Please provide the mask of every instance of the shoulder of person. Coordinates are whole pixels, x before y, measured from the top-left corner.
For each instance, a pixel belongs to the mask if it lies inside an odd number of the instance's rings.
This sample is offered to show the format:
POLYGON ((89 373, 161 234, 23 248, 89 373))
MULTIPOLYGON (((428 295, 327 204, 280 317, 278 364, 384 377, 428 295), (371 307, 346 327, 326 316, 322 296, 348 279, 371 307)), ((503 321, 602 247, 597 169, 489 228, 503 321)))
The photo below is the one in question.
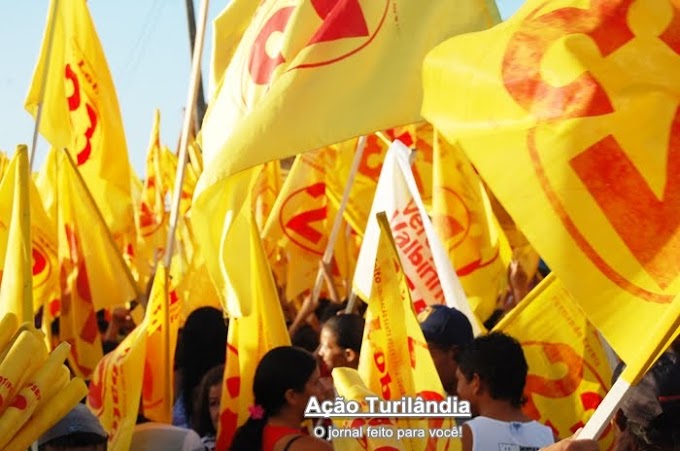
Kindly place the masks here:
POLYGON ((292 442, 287 451, 320 451, 333 450, 333 447, 330 442, 324 440, 309 436, 304 435, 292 442))

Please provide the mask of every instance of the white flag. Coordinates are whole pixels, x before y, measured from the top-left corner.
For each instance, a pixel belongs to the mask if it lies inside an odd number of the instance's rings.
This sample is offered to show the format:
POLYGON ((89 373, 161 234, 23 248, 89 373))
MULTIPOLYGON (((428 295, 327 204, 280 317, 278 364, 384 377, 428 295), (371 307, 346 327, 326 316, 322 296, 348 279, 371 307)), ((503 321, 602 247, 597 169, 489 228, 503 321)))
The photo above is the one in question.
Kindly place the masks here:
POLYGON ((480 326, 472 312, 463 289, 444 248, 436 234, 422 202, 409 161, 410 149, 396 139, 390 147, 385 158, 363 240, 356 267, 353 283, 355 292, 363 299, 370 299, 380 230, 375 215, 380 212, 386 213, 410 289, 416 314, 431 304, 444 304, 457 309, 464 313, 470 320, 475 336, 481 332, 480 326))

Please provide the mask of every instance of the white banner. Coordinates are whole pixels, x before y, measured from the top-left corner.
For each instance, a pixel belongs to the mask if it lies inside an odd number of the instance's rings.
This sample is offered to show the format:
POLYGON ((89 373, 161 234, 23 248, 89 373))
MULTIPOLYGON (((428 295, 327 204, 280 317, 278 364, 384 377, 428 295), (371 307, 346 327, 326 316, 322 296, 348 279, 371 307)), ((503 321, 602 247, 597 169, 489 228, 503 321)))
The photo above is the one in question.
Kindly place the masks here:
POLYGON ((370 298, 378 243, 380 231, 376 218, 376 214, 384 211, 389 219, 390 226, 409 285, 416 314, 431 304, 444 304, 457 309, 464 313, 470 321, 475 335, 480 333, 480 327, 472 312, 460 282, 442 244, 436 234, 422 202, 409 162, 410 149, 396 139, 390 147, 385 158, 365 232, 356 267, 353 283, 355 292, 366 301, 370 298))

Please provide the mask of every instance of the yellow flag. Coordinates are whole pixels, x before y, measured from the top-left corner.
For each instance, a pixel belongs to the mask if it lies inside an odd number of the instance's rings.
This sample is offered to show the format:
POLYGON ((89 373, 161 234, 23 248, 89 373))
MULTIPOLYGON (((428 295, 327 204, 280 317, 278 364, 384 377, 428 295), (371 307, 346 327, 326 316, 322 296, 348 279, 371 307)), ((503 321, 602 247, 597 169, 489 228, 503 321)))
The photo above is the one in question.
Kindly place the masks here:
POLYGON ((164 172, 162 160, 162 148, 160 140, 160 113, 157 109, 154 114, 154 120, 146 157, 146 172, 138 206, 137 223, 138 237, 137 246, 140 256, 141 264, 147 264, 153 267, 160 258, 166 245, 167 235, 168 217, 165 206, 166 194, 170 191, 170 186, 164 172))
POLYGON ((435 168, 432 210, 433 226, 441 239, 455 268, 473 311, 481 322, 486 321, 496 308, 498 298, 507 286, 507 270, 501 255, 501 240, 499 236, 502 232, 496 225, 486 192, 479 177, 467 158, 460 149, 440 138, 435 140, 434 164, 435 168))
POLYGON ((89 392, 87 398, 87 405, 98 418, 103 427, 109 435, 108 442, 109 449, 116 450, 129 449, 142 395, 142 387, 147 337, 146 322, 141 323, 119 344, 117 348, 108 354, 98 363, 89 387, 89 392))
POLYGON ((610 344, 636 374, 648 367, 680 326, 680 258, 680 177, 680 84, 680 29, 677 24, 680 6, 669 0, 636 3, 629 0, 557 1, 528 0, 507 22, 487 31, 451 39, 430 52, 424 64, 425 95, 422 113, 452 142, 458 142, 527 237, 610 344))
POLYGON ((0 181, 1 181, 7 171, 9 163, 9 160, 6 155, 1 149, 0 151, 0 181))
MULTIPOLYGON (((9 202, 8 210, 12 212, 9 220, 3 268, 0 272, 0 319, 8 313, 13 313, 23 322, 33 323, 33 301, 32 260, 31 211, 29 203, 29 183, 31 183, 28 156, 28 150, 25 145, 17 146, 17 151, 8 171, 9 174, 0 185, 0 197, 3 201, 3 207, 9 202)), ((2 222, 5 216, 0 217, 0 229, 4 229, 2 222)))
MULTIPOLYGON (((249 208, 243 208, 233 223, 232 231, 242 242, 239 252, 242 269, 233 268, 233 277, 242 277, 251 288, 247 294, 251 306, 250 313, 246 316, 231 319, 229 326, 226 362, 223 384, 217 449, 228 449, 237 428, 245 422, 249 415, 248 407, 253 405, 253 378, 258 362, 270 350, 279 346, 290 346, 290 340, 276 289, 262 244, 256 222, 249 208)), ((240 297, 233 302, 241 302, 240 297)))
POLYGON ((157 268, 147 308, 145 326, 148 335, 146 343, 146 352, 142 393, 142 399, 144 416, 153 421, 171 424, 172 420, 173 392, 173 365, 180 319, 180 307, 178 297, 169 292, 167 272, 161 261, 157 268), (166 323, 165 315, 166 308, 169 323, 166 323))
MULTIPOLYGON (((384 212, 376 214, 380 229, 380 235, 373 276, 373 287, 369 301, 358 371, 368 388, 386 400, 398 400, 405 396, 413 397, 418 396, 428 400, 444 400, 445 393, 433 362, 415 313, 409 290, 387 217, 384 212)), ((438 439, 427 434, 426 429, 452 428, 453 423, 451 418, 409 419, 398 421, 405 428, 423 429, 422 436, 405 439, 409 449, 416 450, 453 448, 461 439, 438 439)))
POLYGON ((182 308, 182 322, 195 310, 201 307, 210 306, 218 309, 222 309, 220 298, 205 266, 205 260, 200 250, 194 252, 187 269, 179 281, 177 288, 177 294, 181 300, 180 304, 182 308))
POLYGON ((263 165, 254 187, 253 192, 253 209, 258 227, 262 232, 273 208, 282 186, 281 166, 279 161, 273 161, 263 165))
POLYGON ((137 288, 120 252, 108 236, 109 232, 97 213, 95 205, 74 164, 65 152, 57 154, 58 174, 58 219, 59 265, 61 269, 62 298, 61 303, 61 338, 72 345, 71 356, 74 371, 87 378, 101 357, 102 351, 99 332, 96 319, 96 311, 102 308, 121 305, 138 297, 137 288))
POLYGON ((130 196, 130 172, 127 149, 117 97, 108 66, 85 0, 61 0, 50 2, 48 18, 52 16, 56 4, 57 8, 53 31, 48 21, 43 38, 43 43, 25 104, 26 109, 35 117, 37 113, 38 105, 42 103, 40 132, 56 149, 68 148, 114 236, 134 233, 132 206, 130 196), (48 63, 49 69, 45 86, 44 97, 40 99, 44 70, 48 63), (49 48, 52 32, 53 39, 49 48))
MULTIPOLYGON (((309 290, 313 287, 319 267, 319 262, 324 254, 335 215, 332 208, 329 208, 325 182, 327 173, 334 165, 336 152, 329 147, 297 156, 282 187, 263 231, 264 238, 275 242, 287 254, 288 266, 286 273, 286 299, 290 300, 309 290)), ((340 266, 334 257, 332 261, 332 274, 340 280, 343 276, 339 271, 340 266)))
MULTIPOLYGON (((524 408, 525 413, 532 418, 549 426, 558 437, 565 438, 572 435, 587 422, 610 388, 611 384, 611 369, 597 331, 589 322, 580 308, 573 300, 560 281, 551 273, 514 309, 493 329, 512 336, 520 342, 529 366, 525 394, 528 401, 524 408)), ((600 438, 601 449, 609 449, 613 444, 614 432, 611 426, 600 438)))
POLYGON ((213 46, 210 67, 209 91, 211 97, 218 85, 232 57, 260 2, 257 0, 231 0, 224 9, 213 21, 213 46))
MULTIPOLYGON (((33 312, 37 311, 41 306, 58 304, 59 294, 59 273, 57 255, 56 228, 52 219, 47 217, 40 196, 33 181, 29 178, 28 182, 29 188, 31 232, 32 246, 31 255, 32 259, 33 297, 33 312)), ((0 199, 4 199, 0 204, 0 228, 0 272, 4 269, 3 263, 8 249, 7 245, 13 241, 8 241, 9 225, 2 222, 5 218, 9 220, 12 216, 14 183, 16 171, 8 167, 10 173, 0 184, 0 199)), ((16 157, 12 164, 19 164, 16 157)))
POLYGON ((494 3, 485 0, 433 1, 422 3, 404 0, 390 1, 357 0, 339 3, 316 1, 295 3, 285 0, 269 0, 261 3, 233 56, 202 129, 207 178, 216 181, 252 166, 346 140, 352 137, 403 124, 418 122, 422 88, 419 68, 425 53, 451 35, 487 28, 499 20, 494 3), (394 95, 401 95, 399 102, 394 102, 394 95))
MULTIPOLYGON (((370 419, 358 418, 333 418, 334 427, 345 429, 350 428, 363 428, 363 433, 361 438, 338 438, 333 440, 333 450, 338 451, 361 451, 365 450, 374 451, 397 451, 407 449, 402 440, 397 438, 397 425, 393 418, 374 418, 370 419), (366 431, 368 427, 379 428, 383 431, 390 430, 390 437, 375 438, 367 436, 366 431)), ((361 378, 357 370, 346 367, 339 367, 334 369, 332 373, 334 386, 339 396, 343 397, 345 401, 354 401, 359 403, 361 407, 361 412, 369 412, 369 406, 366 400, 369 397, 377 397, 376 393, 370 391, 361 378)))

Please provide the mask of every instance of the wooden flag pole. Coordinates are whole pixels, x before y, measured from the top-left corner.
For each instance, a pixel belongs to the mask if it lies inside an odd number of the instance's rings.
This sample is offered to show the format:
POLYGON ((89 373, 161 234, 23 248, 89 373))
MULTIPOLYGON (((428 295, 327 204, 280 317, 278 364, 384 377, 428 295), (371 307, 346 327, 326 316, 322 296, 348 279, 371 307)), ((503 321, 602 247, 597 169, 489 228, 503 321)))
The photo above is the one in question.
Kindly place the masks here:
POLYGON ((188 154, 188 141, 192 123, 200 78, 200 72, 207 17, 208 12, 209 0, 202 0, 199 12, 199 18, 197 34, 193 52, 191 76, 184 115, 184 120, 180 143, 178 163, 171 207, 168 235, 164 258, 166 268, 169 272, 171 262, 179 213, 181 194, 188 154))
MULTIPOLYGON (((323 265, 330 265, 337 239, 341 226, 344 214, 354 180, 363 156, 366 143, 366 136, 361 136, 358 141, 352 165, 345 188, 342 200, 335 218, 326 248, 322 258, 323 265)), ((291 336, 300 326, 308 315, 306 312, 313 306, 317 304, 324 278, 324 273, 321 267, 317 273, 315 282, 311 296, 305 300, 293 323, 288 330, 291 336)))
POLYGON ((50 64, 55 32, 55 26, 59 4, 59 0, 54 0, 52 13, 49 20, 50 32, 48 38, 46 60, 43 70, 40 90, 38 107, 36 115, 36 119, 29 159, 29 172, 32 170, 37 146, 37 142, 41 120, 45 93, 50 64))
MULTIPOLYGON (((201 74, 200 70, 209 4, 209 0, 202 0, 200 7, 197 35, 192 54, 192 68, 184 116, 184 121, 181 135, 177 169, 170 214, 168 235, 164 258, 164 264, 166 272, 166 280, 167 282, 171 264, 176 231, 179 218, 179 213, 183 182, 188 156, 188 143, 192 122, 201 74)), ((170 325, 169 300, 166 296, 166 302, 164 310, 164 331, 165 337, 164 358, 170 370, 166 376, 167 399, 173 399, 172 392, 172 365, 170 365, 172 358, 169 347, 170 340, 169 323, 170 325)), ((170 287, 166 285, 169 293, 170 287)))

